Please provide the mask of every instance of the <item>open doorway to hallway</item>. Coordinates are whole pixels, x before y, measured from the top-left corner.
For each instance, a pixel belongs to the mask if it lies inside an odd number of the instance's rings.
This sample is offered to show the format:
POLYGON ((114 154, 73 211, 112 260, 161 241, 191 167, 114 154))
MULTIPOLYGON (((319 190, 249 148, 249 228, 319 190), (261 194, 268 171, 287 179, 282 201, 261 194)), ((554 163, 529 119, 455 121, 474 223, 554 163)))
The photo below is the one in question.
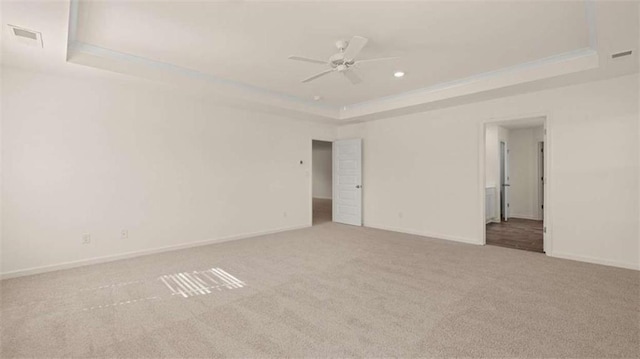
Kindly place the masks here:
POLYGON ((312 140, 312 147, 312 220, 313 226, 332 221, 332 142, 316 140, 312 140))
POLYGON ((544 253, 544 164, 545 116, 526 119, 487 124, 485 128, 485 231, 486 244, 544 253))

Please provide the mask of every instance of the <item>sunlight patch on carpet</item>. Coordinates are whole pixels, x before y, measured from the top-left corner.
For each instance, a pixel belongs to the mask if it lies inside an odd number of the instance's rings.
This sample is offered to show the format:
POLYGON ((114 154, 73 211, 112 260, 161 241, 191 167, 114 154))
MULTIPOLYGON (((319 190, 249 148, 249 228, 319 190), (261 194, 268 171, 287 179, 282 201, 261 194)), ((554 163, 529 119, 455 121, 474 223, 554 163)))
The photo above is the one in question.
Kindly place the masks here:
POLYGON ((186 298, 193 296, 210 294, 215 290, 220 291, 226 289, 232 289, 243 288, 247 284, 240 280, 220 268, 213 268, 202 271, 184 272, 162 276, 158 278, 171 292, 171 295, 179 295, 186 298))

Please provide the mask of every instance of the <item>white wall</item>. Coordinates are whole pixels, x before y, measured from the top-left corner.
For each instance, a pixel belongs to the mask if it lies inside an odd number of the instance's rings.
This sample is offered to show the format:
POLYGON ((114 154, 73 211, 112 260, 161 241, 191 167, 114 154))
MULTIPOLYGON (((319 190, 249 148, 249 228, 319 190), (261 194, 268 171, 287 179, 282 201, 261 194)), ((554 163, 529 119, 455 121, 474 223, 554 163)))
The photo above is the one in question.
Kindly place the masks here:
MULTIPOLYGON (((94 80, 84 81, 4 69, 2 81, 2 273, 7 273, 76 261, 310 225, 311 138, 334 138, 334 126, 293 120, 224 107, 169 92, 94 80), (84 232, 92 233, 92 244, 81 245, 81 237, 84 232), (120 229, 129 229, 129 240, 120 239, 120 229)), ((542 114, 549 114, 547 147, 551 156, 548 188, 552 200, 546 204, 549 233, 553 241, 549 255, 639 269, 639 168, 638 75, 634 75, 394 118, 339 127, 340 138, 364 137, 364 225, 475 243, 481 243, 483 224, 481 197, 481 122, 492 118, 519 118, 542 114)))
MULTIPOLYGON (((640 237, 640 173, 638 176, 638 184, 637 186, 638 190, 637 192, 638 200, 636 204, 636 210, 638 215, 637 222, 638 232, 640 237)), ((637 158, 637 165, 640 170, 640 143, 636 145, 638 153, 637 158)), ((638 136, 640 139, 640 117, 639 115, 637 120, 638 124, 637 129, 638 136)), ((636 94, 637 103, 640 104, 640 90, 636 94)), ((636 77, 637 86, 640 87, 640 76, 636 77)), ((640 258, 640 243, 637 248, 638 250, 638 258, 640 258)), ((640 19, 640 6, 638 6, 638 16, 640 19)), ((640 42, 638 45, 640 46, 640 42)), ((638 239, 640 242, 640 238, 638 239)))
MULTIPOLYGON (((3 162, 2 164, 3 155, 2 150, 3 146, 2 142, 3 134, 3 119, 4 97, 2 96, 3 86, 0 86, 0 269, 2 268, 3 258, 2 259, 3 247, 3 214, 2 209, 4 205, 3 190, 3 162)), ((3 69, 0 65, 0 84, 4 82, 3 69)))
POLYGON ((550 155, 547 189, 550 199, 545 205, 547 237, 553 237, 546 254, 562 257, 639 269, 638 188, 638 75, 632 75, 613 79, 532 93, 417 114, 339 127, 340 138, 362 137, 364 141, 363 167, 364 175, 364 225, 481 244, 484 226, 480 159, 482 155, 482 121, 547 115, 547 149, 550 155))
POLYGON ((499 160, 499 150, 498 129, 498 125, 490 125, 486 127, 485 138, 485 176, 486 180, 485 181, 487 186, 497 187, 500 185, 499 178, 500 165, 499 160))
POLYGON ((529 219, 541 220, 539 208, 538 184, 539 172, 538 142, 544 140, 543 135, 543 126, 536 127, 511 129, 510 128, 508 144, 509 154, 508 158, 509 166, 510 185, 509 190, 509 217, 529 219))
POLYGON ((2 274, 120 254, 311 225, 310 171, 312 138, 334 138, 335 126, 289 119, 213 105, 208 101, 186 97, 177 92, 156 91, 151 87, 124 86, 103 80, 79 80, 4 69, 2 81, 2 179, 3 183, 2 274), (82 233, 91 233, 92 244, 81 244, 82 233), (129 230, 129 239, 120 239, 121 229, 129 230))
POLYGON ((499 174, 500 164, 498 155, 499 153, 498 126, 492 125, 486 127, 485 136, 485 182, 486 188, 491 188, 495 196, 493 213, 486 213, 487 220, 495 222, 499 221, 499 212, 500 205, 499 196, 500 184, 498 174, 499 174))
POLYGON ((324 141, 313 141, 313 165, 312 163, 313 171, 313 197, 315 198, 332 199, 332 143, 324 141))

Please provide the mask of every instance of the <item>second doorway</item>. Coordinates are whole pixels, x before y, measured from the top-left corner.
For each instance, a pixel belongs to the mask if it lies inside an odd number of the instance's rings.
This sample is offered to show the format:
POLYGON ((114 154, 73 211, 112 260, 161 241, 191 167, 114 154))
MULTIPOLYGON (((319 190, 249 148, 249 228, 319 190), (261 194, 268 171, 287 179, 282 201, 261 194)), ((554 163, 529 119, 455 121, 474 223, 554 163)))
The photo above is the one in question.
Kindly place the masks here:
POLYGON ((314 226, 332 221, 332 146, 332 142, 316 140, 312 140, 312 209, 313 215, 312 217, 314 226))

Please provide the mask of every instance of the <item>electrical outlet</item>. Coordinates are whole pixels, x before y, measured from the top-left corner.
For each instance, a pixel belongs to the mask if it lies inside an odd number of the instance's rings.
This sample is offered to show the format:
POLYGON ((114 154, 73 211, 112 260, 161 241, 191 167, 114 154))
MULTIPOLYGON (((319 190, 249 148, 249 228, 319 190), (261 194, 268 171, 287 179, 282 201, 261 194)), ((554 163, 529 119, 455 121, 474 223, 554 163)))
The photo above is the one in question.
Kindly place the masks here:
POLYGON ((129 235, 128 230, 124 229, 121 232, 121 239, 128 239, 129 235))
POLYGON ((82 244, 90 244, 91 242, 91 235, 87 233, 86 233, 82 235, 82 244))

